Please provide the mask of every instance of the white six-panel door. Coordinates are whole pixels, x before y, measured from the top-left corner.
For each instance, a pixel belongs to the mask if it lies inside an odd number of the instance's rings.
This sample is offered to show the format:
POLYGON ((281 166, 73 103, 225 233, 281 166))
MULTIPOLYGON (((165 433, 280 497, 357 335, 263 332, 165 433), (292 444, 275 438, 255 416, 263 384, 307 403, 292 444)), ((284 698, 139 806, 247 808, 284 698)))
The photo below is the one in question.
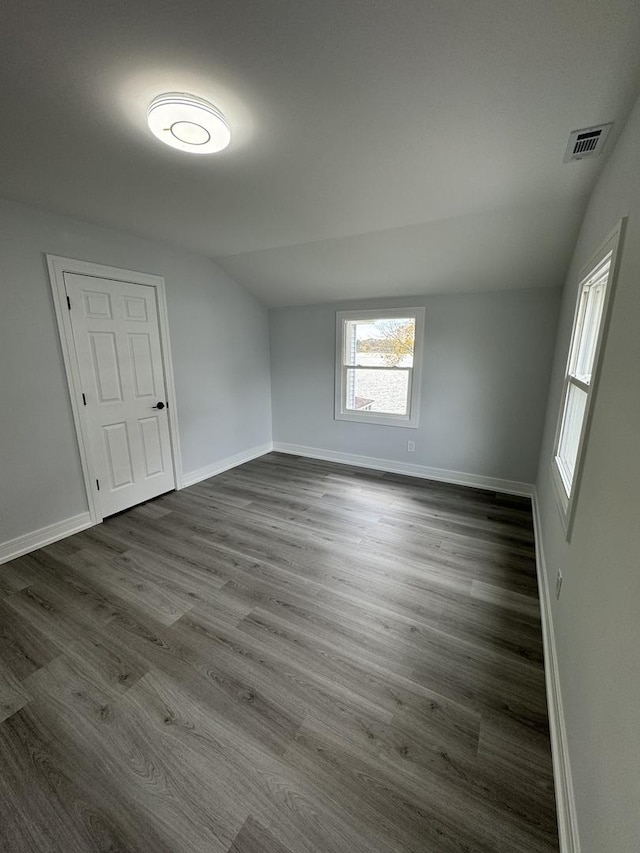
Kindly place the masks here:
POLYGON ((155 292, 155 287, 65 272, 64 279, 83 394, 83 412, 89 438, 91 455, 96 473, 98 502, 102 516, 107 516, 175 488, 165 386, 155 292))

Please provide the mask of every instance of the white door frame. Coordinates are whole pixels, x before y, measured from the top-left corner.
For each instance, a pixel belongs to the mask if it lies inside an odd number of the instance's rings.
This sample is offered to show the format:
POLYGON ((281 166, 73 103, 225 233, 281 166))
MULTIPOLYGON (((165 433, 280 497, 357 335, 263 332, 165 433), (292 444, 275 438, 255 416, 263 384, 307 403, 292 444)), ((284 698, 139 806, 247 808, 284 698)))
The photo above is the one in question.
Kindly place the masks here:
POLYGON ((97 499, 96 468, 92 457, 87 425, 82 402, 82 388, 64 279, 64 273, 73 273, 105 279, 150 286, 155 288, 163 366, 165 379, 168 409, 168 419, 173 468, 176 489, 182 488, 183 483, 175 390, 169 333, 164 277, 47 254, 47 262, 67 381, 72 409, 90 516, 95 525, 103 520, 97 499))

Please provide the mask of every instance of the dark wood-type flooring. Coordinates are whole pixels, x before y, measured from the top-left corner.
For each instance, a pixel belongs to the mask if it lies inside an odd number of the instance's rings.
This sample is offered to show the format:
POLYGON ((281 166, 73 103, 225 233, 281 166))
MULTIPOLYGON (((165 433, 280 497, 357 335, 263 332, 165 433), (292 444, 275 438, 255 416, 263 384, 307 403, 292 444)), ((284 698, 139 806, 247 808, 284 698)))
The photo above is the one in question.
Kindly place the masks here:
POLYGON ((124 851, 128 853, 499 853, 547 853, 558 850, 530 506, 526 499, 272 454, 204 482, 133 509, 93 528, 0 567, 0 849, 9 853, 124 851))

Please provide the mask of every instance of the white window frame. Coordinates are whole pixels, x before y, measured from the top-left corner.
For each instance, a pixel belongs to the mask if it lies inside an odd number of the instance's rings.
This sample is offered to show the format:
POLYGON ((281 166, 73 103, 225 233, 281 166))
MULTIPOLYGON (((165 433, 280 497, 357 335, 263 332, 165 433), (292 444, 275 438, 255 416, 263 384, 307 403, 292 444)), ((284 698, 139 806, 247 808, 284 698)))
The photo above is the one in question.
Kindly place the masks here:
POLYGON ((335 419, 363 423, 417 429, 419 424, 421 383, 424 342, 425 307, 408 307, 406 308, 389 308, 341 311, 336 312, 335 396, 335 419), (355 365, 346 365, 344 357, 345 343, 344 329, 347 321, 369 321, 377 319, 402 319, 410 318, 415 320, 415 335, 413 361, 413 367, 395 367, 375 368, 407 372, 409 374, 407 415, 361 411, 346 410, 347 368, 355 365))
POLYGON ((552 478, 554 483, 559 510, 567 541, 570 537, 578 498, 591 422, 612 306, 626 219, 622 219, 585 267, 579 281, 569 350, 564 375, 562 396, 553 448, 552 467, 552 478), (579 340, 582 332, 587 304, 586 292, 597 279, 596 272, 610 253, 611 258, 609 271, 605 286, 604 302, 597 331, 597 337, 590 382, 576 372, 579 340), (576 459, 572 478, 559 454, 569 392, 572 385, 586 393, 586 401, 581 423, 576 459))

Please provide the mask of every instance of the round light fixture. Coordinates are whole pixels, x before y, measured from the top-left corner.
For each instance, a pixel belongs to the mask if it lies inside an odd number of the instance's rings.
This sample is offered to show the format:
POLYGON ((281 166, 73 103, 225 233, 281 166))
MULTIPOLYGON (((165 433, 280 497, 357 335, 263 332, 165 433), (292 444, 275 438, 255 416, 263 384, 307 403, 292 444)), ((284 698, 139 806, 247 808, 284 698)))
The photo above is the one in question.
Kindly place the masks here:
POLYGON ((166 93, 155 98, 148 107, 147 114, 148 125, 153 134, 164 143, 180 150, 199 154, 214 153, 222 150, 228 146, 231 138, 231 132, 224 116, 214 105, 203 99, 186 93, 166 93))

